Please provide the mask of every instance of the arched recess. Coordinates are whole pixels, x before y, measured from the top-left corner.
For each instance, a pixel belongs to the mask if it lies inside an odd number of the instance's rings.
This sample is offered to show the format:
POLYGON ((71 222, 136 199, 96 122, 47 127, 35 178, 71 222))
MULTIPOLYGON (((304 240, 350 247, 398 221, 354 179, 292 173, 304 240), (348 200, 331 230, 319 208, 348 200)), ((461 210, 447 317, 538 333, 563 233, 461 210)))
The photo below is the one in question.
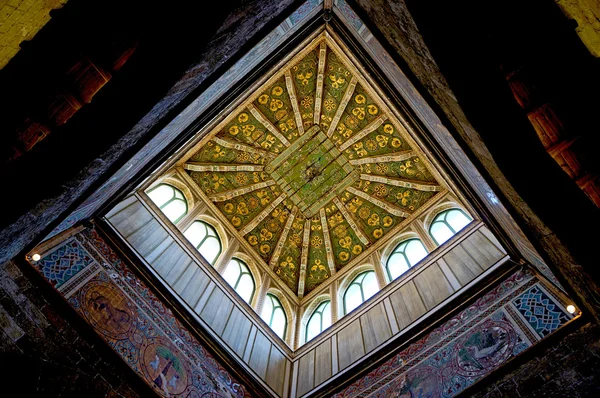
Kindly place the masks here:
POLYGON ((337 298, 337 307, 335 310, 338 315, 338 319, 340 319, 346 315, 344 312, 344 295, 349 286, 358 275, 362 273, 367 271, 371 271, 376 272, 375 268, 372 264, 368 263, 356 267, 347 275, 340 281, 338 285, 337 298))
MULTIPOLYGON (((262 277, 258 267, 253 259, 245 253, 237 251, 233 254, 231 258, 238 258, 245 262, 249 269, 251 273, 255 283, 255 293, 250 304, 250 305, 254 310, 259 302, 259 298, 262 287, 262 277)), ((226 268, 224 266, 224 271, 226 268)))
MULTIPOLYGON (((290 346, 294 335, 293 331, 296 319, 295 314, 289 302, 283 293, 279 289, 272 287, 270 287, 265 294, 266 295, 271 294, 276 297, 280 302, 287 319, 287 326, 284 338, 282 339, 290 346)), ((263 301, 267 299, 267 297, 263 297, 263 301)), ((258 315, 262 317, 262 310, 260 315, 258 315)), ((264 303, 263 305, 263 311, 264 309, 264 303)))
MULTIPOLYGON (((307 306, 306 306, 302 315, 300 325, 300 330, 296 332, 301 334, 299 339, 300 345, 306 343, 306 328, 309 320, 316 308, 322 303, 326 301, 332 302, 330 295, 328 293, 324 293, 314 298, 307 306)), ((333 323, 333 319, 331 319, 331 323, 333 323)), ((332 307, 332 314, 334 310, 332 307)))

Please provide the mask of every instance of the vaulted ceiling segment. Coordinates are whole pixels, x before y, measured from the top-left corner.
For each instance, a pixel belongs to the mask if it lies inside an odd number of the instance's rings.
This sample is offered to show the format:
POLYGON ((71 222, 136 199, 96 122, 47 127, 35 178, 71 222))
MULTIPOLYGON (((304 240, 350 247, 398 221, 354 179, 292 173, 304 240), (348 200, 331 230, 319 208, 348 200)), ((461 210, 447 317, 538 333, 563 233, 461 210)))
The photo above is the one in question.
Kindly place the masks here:
POLYGON ((427 161, 415 145, 403 123, 395 116, 344 51, 331 32, 325 31, 303 48, 226 117, 188 157, 184 167, 206 197, 239 234, 292 291, 301 298, 338 271, 354 263, 361 254, 375 246, 387 234, 395 230, 443 189, 441 182, 435 178, 427 161))

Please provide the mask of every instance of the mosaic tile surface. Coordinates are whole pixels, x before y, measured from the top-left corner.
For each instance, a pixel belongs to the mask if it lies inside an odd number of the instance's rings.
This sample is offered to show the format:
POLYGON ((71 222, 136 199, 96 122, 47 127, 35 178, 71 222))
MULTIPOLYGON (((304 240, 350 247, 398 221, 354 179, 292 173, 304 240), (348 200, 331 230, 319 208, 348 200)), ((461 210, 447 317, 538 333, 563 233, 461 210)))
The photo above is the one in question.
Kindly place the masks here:
POLYGON ((566 312, 555 302, 549 296, 540 286, 534 286, 512 301, 513 304, 540 337, 544 337, 556 330, 566 322, 569 318, 566 312))
POLYGON ((72 240, 57 249, 39 261, 36 266, 42 274, 54 287, 59 288, 79 272, 93 262, 91 256, 79 245, 77 241, 72 240))

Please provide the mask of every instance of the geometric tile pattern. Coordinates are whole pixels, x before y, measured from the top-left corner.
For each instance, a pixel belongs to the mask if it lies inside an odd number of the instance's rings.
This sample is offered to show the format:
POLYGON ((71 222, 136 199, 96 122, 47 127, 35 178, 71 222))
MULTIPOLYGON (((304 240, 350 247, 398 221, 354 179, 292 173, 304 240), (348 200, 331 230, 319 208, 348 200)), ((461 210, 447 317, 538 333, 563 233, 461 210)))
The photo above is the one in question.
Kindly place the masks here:
POLYGON ((512 301, 514 305, 527 321, 532 328, 543 338, 557 329, 569 320, 569 316, 561 310, 559 306, 552 301, 539 287, 534 286, 517 298, 512 301))
POLYGON ((76 240, 72 240, 47 256, 40 260, 37 264, 41 272, 46 279, 51 282, 54 287, 58 288, 83 269, 94 261, 85 250, 80 245, 76 240))

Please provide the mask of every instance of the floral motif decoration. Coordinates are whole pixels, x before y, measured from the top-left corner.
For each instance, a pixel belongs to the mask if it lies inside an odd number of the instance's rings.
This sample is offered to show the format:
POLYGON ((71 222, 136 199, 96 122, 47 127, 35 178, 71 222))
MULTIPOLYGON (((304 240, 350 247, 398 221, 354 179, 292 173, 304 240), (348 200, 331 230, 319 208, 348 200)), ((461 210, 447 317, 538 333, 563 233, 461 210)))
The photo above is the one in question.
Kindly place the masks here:
POLYGON ((302 60, 292 67, 290 72, 294 80, 296 91, 296 95, 300 102, 299 108, 301 116, 305 129, 312 127, 314 117, 315 95, 317 76, 318 50, 314 49, 305 56, 302 60))
POLYGON ((193 181, 212 203, 212 208, 220 213, 219 217, 239 233, 246 250, 253 251, 265 267, 270 267, 293 292, 299 292, 300 276, 304 274, 303 293, 308 294, 331 276, 331 269, 336 271, 358 262, 387 234, 400 230, 408 217, 443 191, 431 170, 429 162, 413 145, 407 127, 390 115, 387 107, 347 58, 336 51, 327 39, 321 39, 277 71, 242 104, 234 110, 208 136, 204 144, 197 147, 188 162, 195 164, 185 168, 193 181), (303 244, 307 246, 305 273, 301 271, 303 244), (311 230, 305 235, 304 226, 307 219, 311 230))
POLYGON ((325 245, 323 244, 324 240, 323 230, 320 218, 318 215, 310 219, 310 224, 309 241, 311 250, 308 253, 306 277, 306 282, 304 290, 304 294, 306 294, 313 290, 318 284, 330 277, 330 273, 328 265, 325 245))

